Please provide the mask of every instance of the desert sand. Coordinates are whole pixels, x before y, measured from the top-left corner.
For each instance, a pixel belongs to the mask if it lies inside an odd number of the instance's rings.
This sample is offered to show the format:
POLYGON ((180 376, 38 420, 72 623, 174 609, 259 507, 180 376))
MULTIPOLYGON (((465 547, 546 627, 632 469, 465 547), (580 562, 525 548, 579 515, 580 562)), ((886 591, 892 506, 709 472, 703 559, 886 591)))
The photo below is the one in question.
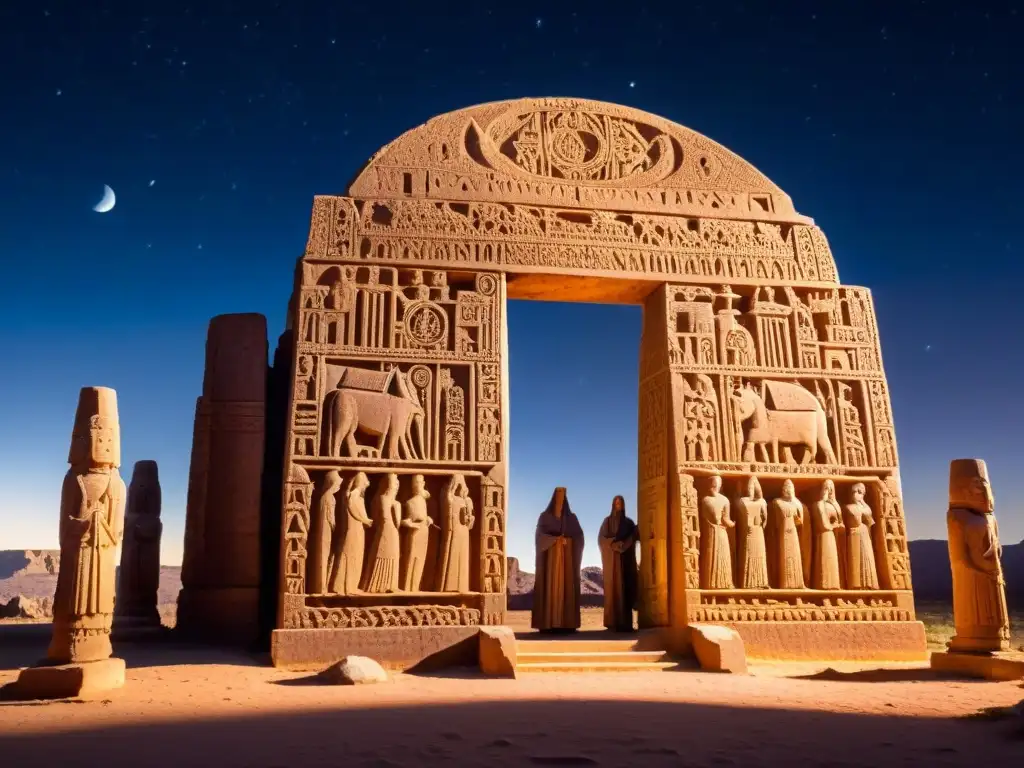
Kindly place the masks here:
MULTIPOLYGON (((467 765, 736 766, 824 765, 837 766, 970 765, 1019 760, 1024 741, 1019 722, 963 718, 987 707, 1015 704, 1023 695, 1019 684, 944 679, 917 665, 873 670, 843 665, 829 672, 819 665, 753 665, 750 677, 703 673, 690 668, 658 673, 524 675, 518 680, 483 679, 472 669, 438 675, 399 674, 386 684, 361 687, 325 686, 305 674, 272 669, 260 656, 180 645, 118 645, 114 650, 129 663, 127 686, 103 699, 83 702, 0 703, 0 752, 5 766, 32 765, 44 754, 48 765, 273 767, 467 765)), ((14 680, 20 667, 36 661, 45 649, 49 628, 47 624, 19 624, 0 627, 0 685, 14 680)))

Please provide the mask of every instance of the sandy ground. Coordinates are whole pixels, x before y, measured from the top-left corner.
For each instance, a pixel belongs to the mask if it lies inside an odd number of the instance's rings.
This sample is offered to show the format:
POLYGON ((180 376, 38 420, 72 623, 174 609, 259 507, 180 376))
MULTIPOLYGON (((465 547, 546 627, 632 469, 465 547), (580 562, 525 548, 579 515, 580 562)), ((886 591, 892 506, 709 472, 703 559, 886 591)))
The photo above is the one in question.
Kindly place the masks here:
MULTIPOLYGON (((1005 759, 1016 765, 1024 752, 1024 731, 1017 722, 962 718, 989 706, 1014 704, 1024 696, 1019 684, 940 679, 926 669, 908 667, 880 670, 846 667, 828 673, 813 665, 760 665, 748 676, 719 675, 688 670, 657 673, 525 675, 518 680, 490 680, 468 670, 441 676, 397 675, 387 684, 362 687, 325 686, 301 674, 274 670, 260 657, 175 644, 118 646, 117 653, 129 663, 127 686, 105 698, 86 702, 0 703, 0 765, 41 765, 266 768, 333 766, 510 765, 677 766, 819 766, 980 765, 1005 759)), ((16 678, 18 668, 36 661, 45 650, 49 627, 40 623, 0 627, 0 685, 16 678)))

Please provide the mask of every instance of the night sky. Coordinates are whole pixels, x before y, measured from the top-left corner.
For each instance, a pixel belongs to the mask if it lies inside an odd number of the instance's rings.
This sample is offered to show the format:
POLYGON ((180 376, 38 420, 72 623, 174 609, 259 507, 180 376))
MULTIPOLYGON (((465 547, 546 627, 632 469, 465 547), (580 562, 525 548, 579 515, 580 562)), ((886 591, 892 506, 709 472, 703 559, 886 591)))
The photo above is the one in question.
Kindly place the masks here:
MULTIPOLYGON (((186 2, 5 0, 0 7, 0 173, 2 177, 0 320, 5 347, 0 385, 0 548, 56 546, 59 496, 78 389, 84 385, 112 385, 119 394, 125 480, 138 458, 159 461, 164 498, 164 562, 180 562, 193 411, 201 386, 206 325, 216 313, 255 311, 267 315, 273 344, 283 328, 295 260, 304 248, 314 194, 344 194, 348 181, 377 148, 436 114, 482 102, 527 96, 576 96, 632 105, 700 131, 752 162, 792 197, 798 211, 814 218, 830 239, 842 282, 873 289, 893 402, 911 538, 944 537, 948 461, 961 455, 988 459, 1004 543, 1024 538, 1022 449, 1024 348, 1021 323, 1024 97, 1024 7, 980 2, 898 2, 512 3, 186 2), (118 194, 112 212, 95 213, 106 183, 118 194)), ((595 532, 616 492, 635 502, 637 373, 640 308, 515 302, 510 305, 511 457, 509 553, 532 562, 532 528, 554 485, 565 485, 589 536, 585 563, 599 563, 595 532)))

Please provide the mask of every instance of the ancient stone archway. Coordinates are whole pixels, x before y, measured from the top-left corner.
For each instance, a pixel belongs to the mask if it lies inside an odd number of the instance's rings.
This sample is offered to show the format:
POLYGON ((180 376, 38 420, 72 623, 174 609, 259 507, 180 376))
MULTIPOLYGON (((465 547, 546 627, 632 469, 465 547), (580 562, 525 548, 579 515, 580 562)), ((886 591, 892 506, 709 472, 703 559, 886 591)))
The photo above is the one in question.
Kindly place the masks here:
POLYGON ((504 622, 508 401, 506 298, 642 303, 638 480, 642 626, 665 628, 666 643, 685 649, 687 623, 711 621, 736 627, 753 653, 848 658, 920 658, 924 652, 923 627, 915 621, 893 425, 871 297, 865 288, 841 286, 825 236, 780 189, 745 161, 702 135, 653 115, 611 104, 571 99, 527 99, 476 106, 437 117, 388 144, 369 161, 343 196, 315 198, 310 232, 288 316, 295 335, 285 461, 279 615, 272 642, 275 664, 307 663, 365 650, 398 660, 459 643, 483 625, 504 622), (767 564, 757 563, 745 538, 766 519, 767 564), (729 509, 753 522, 723 537, 716 516, 729 509), (786 548, 786 511, 802 510, 798 549, 786 548), (839 518, 851 523, 842 536, 826 530, 839 518), (722 496, 710 489, 713 474, 723 478, 722 496), (798 501, 786 501, 785 481, 792 481, 798 501), (756 476, 765 501, 748 488, 756 476), (415 523, 398 534, 403 514, 415 523), (418 528, 425 514, 437 527, 418 528))

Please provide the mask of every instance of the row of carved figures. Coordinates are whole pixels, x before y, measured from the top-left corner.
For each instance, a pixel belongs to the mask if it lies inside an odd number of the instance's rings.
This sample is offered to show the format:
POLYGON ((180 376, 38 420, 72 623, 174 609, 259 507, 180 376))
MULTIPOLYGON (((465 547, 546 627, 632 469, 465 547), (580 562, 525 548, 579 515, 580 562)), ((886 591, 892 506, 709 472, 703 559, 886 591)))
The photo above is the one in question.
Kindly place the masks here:
POLYGON ((834 481, 823 481, 817 500, 807 505, 797 498, 793 481, 785 480, 780 496, 767 503, 757 477, 748 477, 744 494, 732 501, 721 492, 722 477, 711 476, 709 492, 700 503, 700 584, 702 589, 764 589, 768 588, 837 590, 842 589, 866 590, 879 588, 871 528, 875 523, 871 509, 865 501, 865 484, 857 482, 850 487, 848 502, 842 505, 837 501, 834 481))
POLYGON ((340 509, 337 495, 343 484, 340 473, 332 469, 323 478, 316 512, 312 520, 307 568, 307 594, 332 594, 385 593, 430 591, 462 593, 470 592, 470 531, 475 524, 474 506, 463 474, 454 474, 445 485, 440 522, 428 515, 429 494, 423 474, 412 475, 410 493, 403 503, 397 500, 400 492, 399 476, 393 472, 382 476, 371 501, 371 512, 367 514, 365 494, 370 482, 365 472, 357 472, 349 478, 341 495, 340 509), (426 569, 431 527, 441 531, 437 568, 426 569), (434 584, 424 585, 426 572, 435 575, 434 584))

